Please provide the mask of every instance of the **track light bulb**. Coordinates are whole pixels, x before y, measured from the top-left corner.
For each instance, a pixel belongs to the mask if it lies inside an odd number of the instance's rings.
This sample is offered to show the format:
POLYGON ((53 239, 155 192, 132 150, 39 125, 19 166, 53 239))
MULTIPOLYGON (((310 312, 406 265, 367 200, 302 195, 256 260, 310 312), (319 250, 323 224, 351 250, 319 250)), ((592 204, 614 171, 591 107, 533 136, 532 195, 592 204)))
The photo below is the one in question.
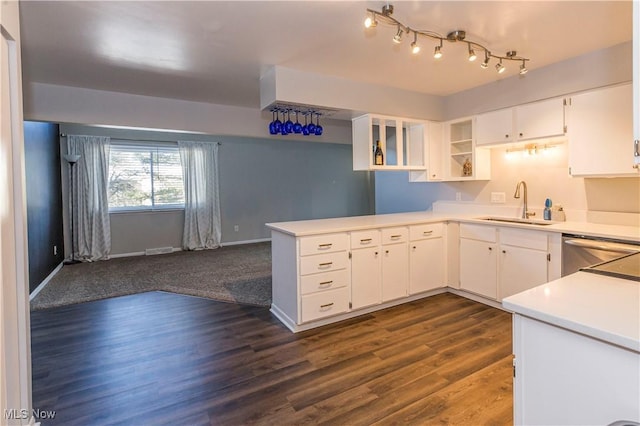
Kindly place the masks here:
POLYGON ((477 58, 477 57, 473 49, 469 46, 469 53, 468 60, 471 62, 475 61, 477 58))
POLYGON ((402 42, 402 35, 403 31, 398 26, 398 30, 396 34, 395 36, 394 34, 393 41, 394 43, 399 44, 402 42))
POLYGON ((503 66, 502 61, 501 61, 497 64, 496 65, 496 69, 499 74, 503 73, 506 69, 504 65, 503 66))
POLYGON ((525 61, 523 61, 520 67, 519 75, 525 75, 528 71, 528 70, 525 65, 525 61))
POLYGON ((436 46, 435 49, 434 54, 434 58, 436 59, 440 59, 442 57, 441 46, 436 46))
POLYGON ((411 52, 414 54, 418 54, 420 51, 420 47, 417 43, 417 33, 414 32, 414 39, 412 43, 411 44, 411 52))
POLYGON ((377 26, 377 21, 374 15, 373 17, 369 16, 368 15, 364 22, 365 29, 366 28, 372 28, 377 26))

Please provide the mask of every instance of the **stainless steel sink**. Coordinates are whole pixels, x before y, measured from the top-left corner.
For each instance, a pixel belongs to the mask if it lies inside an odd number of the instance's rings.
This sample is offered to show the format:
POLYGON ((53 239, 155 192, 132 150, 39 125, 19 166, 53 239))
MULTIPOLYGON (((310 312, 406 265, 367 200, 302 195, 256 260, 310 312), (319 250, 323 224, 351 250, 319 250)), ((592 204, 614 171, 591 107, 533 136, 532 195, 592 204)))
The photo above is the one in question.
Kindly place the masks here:
POLYGON ((516 218, 494 217, 479 217, 474 219, 483 220, 498 222, 512 223, 532 225, 539 225, 544 226, 551 225, 558 222, 541 220, 527 219, 516 218))

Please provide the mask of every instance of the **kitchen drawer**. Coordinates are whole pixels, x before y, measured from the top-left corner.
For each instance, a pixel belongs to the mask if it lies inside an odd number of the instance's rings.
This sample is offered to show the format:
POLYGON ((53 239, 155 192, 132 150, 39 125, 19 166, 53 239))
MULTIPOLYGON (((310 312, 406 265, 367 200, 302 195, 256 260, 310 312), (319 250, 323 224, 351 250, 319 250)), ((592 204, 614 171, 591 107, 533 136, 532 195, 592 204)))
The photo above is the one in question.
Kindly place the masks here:
POLYGON ((359 231, 350 233, 351 247, 352 249, 363 248, 380 245, 381 238, 379 229, 373 229, 371 230, 359 231))
POLYGON ((336 234, 326 234, 314 236, 303 237, 299 238, 300 256, 304 256, 325 253, 344 251, 348 249, 348 234, 344 233, 340 233, 336 234))
POLYGON ((301 305, 301 319, 303 323, 343 313, 348 311, 349 299, 349 292, 347 287, 335 289, 302 296, 301 305))
POLYGON ((347 269, 335 271, 302 276, 300 280, 301 284, 301 294, 303 295, 321 291, 325 291, 337 288, 345 287, 349 282, 349 273, 347 269))
POLYGON ((431 224, 415 225, 409 227, 409 239, 412 241, 424 239, 429 238, 441 237, 443 234, 443 223, 429 223, 431 224))
POLYGON ((548 239, 546 233, 538 231, 532 231, 509 228, 499 228, 500 245, 508 245, 528 248, 536 250, 547 251, 548 247, 548 239))
POLYGON ((497 231, 495 227, 463 223, 461 223, 460 228, 459 237, 494 243, 497 242, 497 231))
POLYGON ((404 242, 408 241, 408 228, 404 227, 397 227, 393 228, 382 228, 382 244, 390 244, 404 242))
POLYGON ((349 261, 347 251, 342 251, 344 252, 330 253, 312 256, 300 257, 300 275, 305 275, 324 272, 328 272, 347 268, 349 261))

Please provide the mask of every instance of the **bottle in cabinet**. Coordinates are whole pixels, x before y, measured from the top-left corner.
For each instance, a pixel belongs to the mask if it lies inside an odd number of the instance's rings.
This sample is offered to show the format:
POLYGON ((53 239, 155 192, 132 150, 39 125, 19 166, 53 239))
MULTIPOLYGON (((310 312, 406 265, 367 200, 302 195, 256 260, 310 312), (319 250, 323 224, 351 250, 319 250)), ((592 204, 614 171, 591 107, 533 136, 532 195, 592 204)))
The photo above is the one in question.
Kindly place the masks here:
POLYGON ((378 141, 380 140, 376 141, 376 145, 374 153, 374 164, 377 165, 383 165, 384 163, 384 154, 383 154, 380 141, 378 141))

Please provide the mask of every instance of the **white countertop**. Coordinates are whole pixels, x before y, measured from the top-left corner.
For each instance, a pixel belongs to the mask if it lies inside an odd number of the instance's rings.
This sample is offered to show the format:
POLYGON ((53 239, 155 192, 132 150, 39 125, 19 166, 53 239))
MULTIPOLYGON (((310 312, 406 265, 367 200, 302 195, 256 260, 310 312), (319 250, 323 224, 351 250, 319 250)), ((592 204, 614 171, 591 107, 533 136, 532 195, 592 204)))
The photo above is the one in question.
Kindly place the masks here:
POLYGON ((303 236, 339 232, 345 232, 380 227, 404 226, 422 223, 448 221, 455 221, 505 227, 513 227, 560 233, 567 233, 619 239, 640 242, 640 227, 600 224, 585 222, 554 222, 549 225, 524 224, 490 221, 479 219, 490 215, 450 213, 435 213, 428 211, 416 212, 346 217, 271 223, 265 224, 270 229, 296 236, 303 236))
POLYGON ((502 302, 504 307, 516 313, 608 342, 640 353, 640 283, 633 281, 585 272, 578 272, 506 298, 502 302))

